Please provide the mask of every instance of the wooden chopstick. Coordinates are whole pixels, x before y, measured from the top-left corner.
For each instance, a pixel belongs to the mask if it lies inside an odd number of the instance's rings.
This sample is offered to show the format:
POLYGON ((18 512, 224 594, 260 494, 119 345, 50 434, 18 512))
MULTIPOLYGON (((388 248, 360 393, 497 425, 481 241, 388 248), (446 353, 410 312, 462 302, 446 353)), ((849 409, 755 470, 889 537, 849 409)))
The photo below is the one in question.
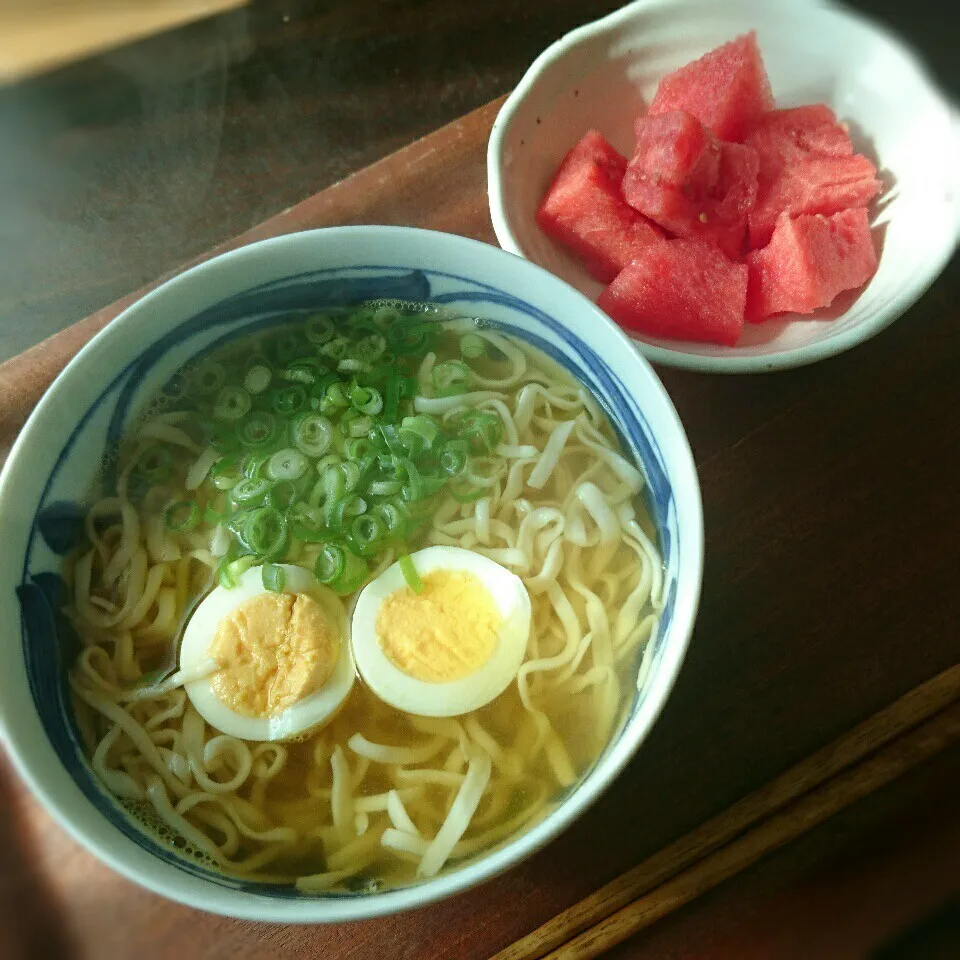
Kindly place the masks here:
POLYGON ((960 697, 960 665, 956 665, 922 684, 764 786, 495 955, 491 960, 583 960, 607 949, 846 807, 960 738, 960 706, 951 707, 960 697), (912 735, 903 734, 922 724, 912 735))
POLYGON ((960 704, 955 704, 915 729, 894 740, 874 754, 798 800, 761 824, 659 887, 640 897, 596 925, 546 955, 544 960, 592 960, 668 913, 680 907, 825 821, 834 815, 960 740, 960 704))

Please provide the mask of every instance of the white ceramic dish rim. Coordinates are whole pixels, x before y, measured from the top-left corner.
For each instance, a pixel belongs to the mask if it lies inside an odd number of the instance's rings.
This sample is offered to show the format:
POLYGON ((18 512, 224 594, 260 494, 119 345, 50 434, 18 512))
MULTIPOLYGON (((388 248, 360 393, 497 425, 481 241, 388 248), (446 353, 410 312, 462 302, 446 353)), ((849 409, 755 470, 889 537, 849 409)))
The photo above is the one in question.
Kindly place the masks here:
MULTIPOLYGON (((46 777, 35 773, 32 756, 37 749, 51 753, 53 762, 59 765, 35 707, 30 717, 0 717, 0 732, 16 769, 51 814, 72 837, 123 876, 156 893, 198 909, 238 918, 287 922, 337 922, 379 916, 428 904, 475 886, 520 862, 549 842, 592 805, 619 774, 647 736, 673 687, 689 642, 699 600, 703 566, 703 529, 701 500, 692 453, 674 407, 654 371, 638 356, 647 374, 644 390, 668 422, 680 476, 670 475, 675 497, 683 499, 682 541, 686 584, 679 592, 669 637, 654 683, 616 741, 580 786, 540 823, 508 844, 456 871, 422 884, 368 897, 276 899, 218 887, 197 878, 170 874, 152 855, 116 830, 96 809, 71 810, 47 788, 46 777), (158 868, 146 874, 135 862, 145 856, 158 868), (30 741, 30 735, 42 737, 42 747, 30 741)), ((573 288, 536 265, 479 242, 462 237, 411 228, 362 226, 331 228, 288 235, 245 246, 187 270, 138 300, 88 343, 68 365, 41 400, 14 445, 0 479, 0 503, 7 502, 11 491, 30 482, 28 446, 45 425, 62 416, 57 394, 63 382, 95 372, 98 352, 124 334, 124 325, 169 298, 173 300, 226 265, 266 256, 282 256, 285 246, 318 239, 318 244, 367 235, 370 242, 451 250, 439 257, 472 264, 471 273, 493 260, 506 268, 503 272, 528 274, 531 285, 552 289, 593 324, 599 324, 626 346, 627 338, 595 305, 573 288)), ((27 685, 22 656, 9 672, 17 678, 6 682, 27 685)))
MULTIPOLYGON (((903 291, 868 319, 857 325, 811 343, 760 356, 703 356, 631 339, 630 343, 652 362, 672 367, 710 373, 766 373, 800 367, 840 354, 874 336, 891 324, 929 290, 951 258, 960 240, 960 221, 952 244, 943 246, 923 283, 903 291)), ((494 232, 504 250, 525 257, 522 246, 511 229, 505 205, 502 174, 507 137, 520 104, 534 86, 545 69, 560 60, 578 43, 615 31, 650 4, 648 0, 635 0, 618 10, 569 32, 550 45, 536 58, 503 104, 493 124, 487 151, 488 200, 494 232)), ((913 50, 890 30, 857 11, 856 18, 866 23, 915 61, 917 69, 933 91, 937 86, 913 50)), ((845 6, 832 0, 775 0, 786 5, 824 8, 841 15, 851 15, 845 6)), ((960 112, 952 110, 957 154, 960 159, 960 112)))

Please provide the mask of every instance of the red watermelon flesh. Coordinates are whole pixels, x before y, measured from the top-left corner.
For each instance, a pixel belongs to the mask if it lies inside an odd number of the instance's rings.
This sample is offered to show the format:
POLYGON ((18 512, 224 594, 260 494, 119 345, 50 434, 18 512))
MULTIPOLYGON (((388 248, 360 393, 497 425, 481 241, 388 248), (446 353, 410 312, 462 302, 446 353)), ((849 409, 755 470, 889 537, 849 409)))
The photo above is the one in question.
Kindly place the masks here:
POLYGON ((755 33, 751 31, 721 46, 663 78, 659 84, 649 112, 651 116, 682 109, 696 117, 723 140, 740 141, 757 118, 774 106, 772 91, 757 43, 755 33))
MULTIPOLYGON (((716 244, 728 257, 740 257, 747 225, 747 216, 756 199, 758 162, 753 149, 742 144, 720 143, 716 177, 712 184, 707 185, 704 176, 690 177, 680 185, 658 178, 656 168, 649 162, 651 157, 667 151, 663 149, 655 152, 640 146, 627 168, 623 183, 623 193, 628 203, 643 214, 679 237, 698 238, 716 244)), ((702 151, 694 160, 691 168, 702 174, 705 168, 702 151)), ((671 171, 680 170, 679 163, 668 167, 671 171)))
POLYGON ((591 131, 566 155, 536 213, 536 222, 546 234, 578 255, 592 276, 604 282, 610 281, 645 245, 662 240, 662 232, 625 203, 620 193, 620 185, 627 162, 597 131, 591 131))
POLYGON ((604 174, 610 178, 617 186, 622 179, 627 165, 626 158, 622 155, 596 130, 589 130, 568 153, 558 169, 558 174, 563 171, 565 166, 578 167, 592 162, 598 164, 604 174))
POLYGON ((876 167, 863 155, 841 156, 829 156, 817 154, 787 164, 770 180, 760 180, 755 206, 749 215, 749 241, 752 248, 762 247, 768 242, 780 215, 785 212, 792 216, 807 214, 831 214, 850 208, 866 206, 880 191, 882 186, 876 175, 876 167))
POLYGON ((839 157, 853 155, 853 147, 847 131, 838 121, 832 110, 826 104, 814 104, 794 108, 775 110, 762 115, 754 125, 744 142, 753 147, 759 155, 761 180, 772 178, 785 165, 815 154, 839 157))
POLYGON ((633 156, 627 168, 633 176, 640 176, 655 183, 675 187, 691 198, 703 197, 716 184, 720 161, 720 144, 710 131, 694 117, 685 111, 675 111, 659 115, 639 118, 635 124, 637 142, 633 156))
POLYGON ((623 327, 655 338, 678 339, 734 345, 743 327, 747 282, 747 266, 731 262, 715 247, 702 241, 675 239, 648 247, 643 255, 624 268, 598 299, 598 305, 623 327))
POLYGON ((755 323, 777 313, 792 312, 807 314, 830 304, 840 292, 859 287, 875 273, 877 262, 866 211, 861 207, 842 211, 828 217, 820 214, 799 216, 795 219, 784 213, 778 221, 769 245, 748 255, 749 279, 746 317, 755 323))

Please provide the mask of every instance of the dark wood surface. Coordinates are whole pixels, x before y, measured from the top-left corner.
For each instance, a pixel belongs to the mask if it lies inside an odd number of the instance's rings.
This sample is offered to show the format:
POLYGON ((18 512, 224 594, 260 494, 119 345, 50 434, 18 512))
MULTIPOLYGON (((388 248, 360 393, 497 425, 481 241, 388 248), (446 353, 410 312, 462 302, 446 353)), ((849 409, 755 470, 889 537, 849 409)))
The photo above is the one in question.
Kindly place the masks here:
MULTIPOLYGON (((664 714, 631 766, 591 813, 536 858, 478 890, 413 914, 330 928, 275 927, 206 917, 166 903, 111 874, 65 837, 18 787, 13 802, 33 843, 39 878, 87 957, 338 957, 485 958, 957 659, 960 464, 958 402, 960 265, 955 260, 922 302, 884 334, 845 356, 778 376, 724 378, 660 371, 691 438, 703 489, 708 544, 704 594, 691 651, 664 714)), ((171 165, 132 167, 126 162, 140 129, 169 144, 172 158, 185 150, 184 118, 208 116, 200 97, 171 123, 168 113, 125 125, 116 117, 137 117, 136 92, 106 81, 99 62, 64 72, 100 92, 100 106, 74 106, 84 117, 79 129, 51 125, 49 166, 11 205, 38 219, 0 259, 0 321, 10 354, 259 220, 375 155, 508 86, 539 47, 565 27, 596 13, 592 4, 531 4, 525 21, 510 20, 505 3, 458 7, 361 3, 295 10, 284 25, 280 6, 247 11, 244 34, 256 51, 225 71, 217 156, 198 181, 171 165), (72 156, 76 178, 42 203, 31 192, 51 170, 70 170, 72 156), (61 228, 62 202, 70 205, 78 232, 61 228), (430 41, 415 26, 429 13, 430 41), (462 79, 471 62, 476 86, 462 79), (325 62, 316 50, 340 51, 325 62)), ((402 222, 434 226, 492 240, 483 193, 486 110, 303 204, 246 237, 334 222, 402 222)), ((111 312, 106 310, 73 333, 0 370, 0 430, 8 440, 35 387, 111 312)), ((748 874, 755 903, 817 865, 840 844, 831 825, 748 874)), ((47 94, 66 81, 60 76, 0 96, 2 117, 47 94)), ((724 889, 661 926, 724 915, 724 889)), ((622 956, 670 956, 651 933, 622 949, 622 956)), ((926 792, 949 781, 960 759, 951 753, 938 771, 919 774, 926 792)), ((845 815, 848 834, 861 836, 875 821, 857 808, 845 815)), ((905 805, 897 787, 886 802, 891 817, 905 805)), ((929 50, 934 57, 946 41, 931 28, 929 50)), ((229 45, 222 37, 213 44, 226 58, 229 45)), ((17 221, 0 220, 6 239, 17 221)), ((21 874, 4 866, 4 884, 21 874)), ((183 167, 199 170, 199 151, 183 167)))

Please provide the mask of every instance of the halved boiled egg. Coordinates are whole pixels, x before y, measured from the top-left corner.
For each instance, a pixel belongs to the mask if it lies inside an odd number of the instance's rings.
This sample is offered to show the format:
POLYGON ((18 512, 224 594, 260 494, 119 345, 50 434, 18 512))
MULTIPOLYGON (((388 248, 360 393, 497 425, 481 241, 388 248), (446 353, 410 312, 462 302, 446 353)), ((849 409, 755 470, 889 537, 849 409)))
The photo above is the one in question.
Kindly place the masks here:
POLYGON ((434 545, 410 556, 423 588, 417 593, 408 585, 398 561, 363 589, 358 599, 352 621, 352 637, 355 660, 362 677, 376 695, 399 710, 422 716, 448 717, 463 714, 483 706, 502 693, 514 679, 526 653, 531 621, 531 604, 526 588, 517 576, 490 559, 466 549, 434 545))
POLYGON ((246 570, 233 588, 216 587, 199 605, 186 626, 180 653, 180 670, 195 671, 211 661, 212 671, 184 685, 188 696, 198 713, 218 731, 244 740, 271 741, 293 738, 330 720, 351 691, 355 672, 344 609, 336 594, 319 584, 311 572, 293 565, 283 565, 284 591, 266 590, 260 566, 246 570))

